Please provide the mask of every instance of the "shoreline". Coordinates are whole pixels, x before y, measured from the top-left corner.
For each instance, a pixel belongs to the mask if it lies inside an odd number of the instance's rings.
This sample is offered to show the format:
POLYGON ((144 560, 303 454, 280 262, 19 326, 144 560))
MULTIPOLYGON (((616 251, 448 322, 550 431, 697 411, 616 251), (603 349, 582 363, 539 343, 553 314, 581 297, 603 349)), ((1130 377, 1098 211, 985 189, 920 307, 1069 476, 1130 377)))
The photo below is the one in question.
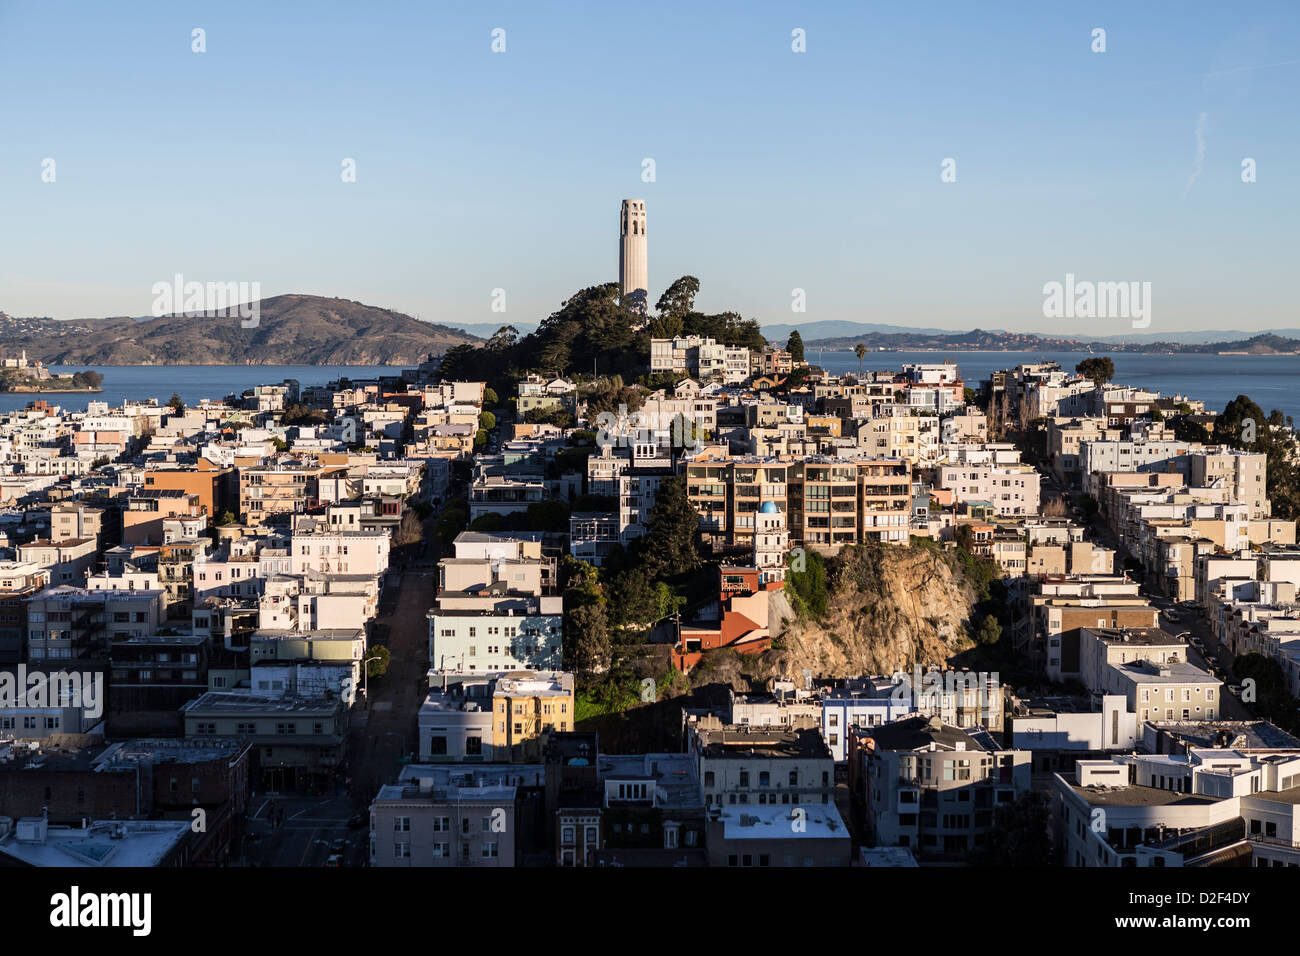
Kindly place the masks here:
MULTIPOLYGON (((1021 354, 1044 353, 1090 355, 1122 355, 1175 356, 1196 355, 1271 358, 1300 356, 1300 352, 1196 352, 1134 351, 1118 349, 1101 349, 1093 351, 1074 349, 1044 348, 996 349, 921 348, 869 349, 867 356, 874 355, 912 353, 957 354, 1021 354)), ((805 347, 805 361, 809 352, 828 352, 854 354, 853 348, 841 348, 819 347, 807 342, 805 347)))
POLYGON ((18 387, 16 388, 0 389, 0 394, 94 394, 104 392, 103 388, 47 389, 37 388, 18 387))

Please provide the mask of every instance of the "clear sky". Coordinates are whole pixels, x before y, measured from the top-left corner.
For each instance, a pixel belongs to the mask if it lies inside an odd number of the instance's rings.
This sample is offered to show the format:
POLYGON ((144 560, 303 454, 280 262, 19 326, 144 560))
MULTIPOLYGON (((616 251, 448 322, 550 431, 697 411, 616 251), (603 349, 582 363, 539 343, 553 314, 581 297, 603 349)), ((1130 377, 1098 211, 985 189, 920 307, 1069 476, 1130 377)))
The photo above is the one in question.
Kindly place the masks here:
POLYGON ((291 291, 343 297, 446 322, 538 321, 577 288, 617 279, 619 200, 647 200, 651 303, 677 275, 699 276, 701 309, 733 309, 765 323, 840 319, 922 326, 1111 334, 1126 324, 1044 319, 1042 285, 1073 272, 1079 279, 1152 282, 1151 331, 1293 327, 1300 182, 1300 3, 1056 3, 521 3, 0 2, 0 312, 65 318, 150 313, 153 284, 181 272, 187 280, 260 282, 264 297, 291 291), (1257 182, 1241 182, 1242 158, 1257 161, 1257 182), (806 290, 807 312, 791 312, 792 289, 806 290), (193 28, 206 30, 206 53, 191 52, 193 28), (495 288, 506 289, 506 314, 490 311, 495 288), (955 159, 957 182, 940 182, 944 159, 955 159), (1091 52, 1095 27, 1106 29, 1106 53, 1091 52), (506 52, 492 53, 492 29, 505 29, 506 52), (793 29, 806 31, 806 53, 791 51, 793 29), (356 183, 341 181, 344 159, 356 160, 356 183), (655 182, 642 182, 643 158, 655 160, 655 182), (42 182, 42 160, 54 159, 55 182, 42 182))

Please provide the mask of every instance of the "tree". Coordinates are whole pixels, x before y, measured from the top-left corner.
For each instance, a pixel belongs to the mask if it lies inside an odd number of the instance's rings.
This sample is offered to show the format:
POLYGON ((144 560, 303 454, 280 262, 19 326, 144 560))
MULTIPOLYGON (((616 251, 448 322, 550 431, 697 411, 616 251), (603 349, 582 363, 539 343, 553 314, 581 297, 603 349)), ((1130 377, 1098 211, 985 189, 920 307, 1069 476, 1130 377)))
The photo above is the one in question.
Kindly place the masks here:
POLYGON ((977 631, 975 637, 977 643, 984 646, 990 646, 997 643, 1002 638, 1002 628, 995 615, 989 614, 983 618, 977 631))
POLYGON ((216 526, 223 526, 236 523, 237 517, 233 512, 228 509, 221 512, 216 521, 216 526))
POLYGON ((827 608, 827 579, 825 561, 820 553, 812 550, 808 550, 801 554, 792 553, 787 561, 789 568, 786 578, 797 600, 797 606, 819 617, 825 615, 827 608))
POLYGON ((516 345, 519 339, 519 332, 513 325, 507 325, 501 327, 492 335, 487 344, 488 350, 496 352, 504 352, 516 345))
POLYGON ((500 404, 498 395, 496 391, 489 387, 485 387, 483 398, 483 406, 495 408, 500 404))
POLYGON ((419 543, 423 538, 423 524, 415 511, 408 509, 403 513, 397 529, 393 532, 392 543, 397 546, 409 545, 419 543))
POLYGON ((1293 435, 1284 414, 1276 410, 1266 416, 1261 407, 1245 395, 1239 395, 1225 406, 1223 413, 1215 418, 1213 436, 1215 441, 1241 450, 1264 453, 1266 461, 1266 490, 1275 517, 1293 519, 1300 516, 1300 463, 1297 459, 1293 435))
POLYGON ((179 394, 174 392, 166 404, 172 410, 174 415, 183 415, 186 409, 185 403, 179 394))
POLYGON ((680 475, 663 479, 658 490, 655 503, 648 517, 649 531, 640 541, 640 551, 646 573, 653 581, 692 571, 700 565, 701 561, 696 542, 699 525, 699 515, 689 501, 684 480, 680 475))
POLYGON ((655 592, 644 571, 639 568, 630 568, 618 574, 611 587, 610 611, 614 625, 637 627, 657 621, 656 613, 658 608, 655 592))
POLYGON ((785 350, 791 354, 793 362, 798 363, 804 362, 804 347, 803 342, 798 330, 793 330, 788 339, 786 345, 785 350))
POLYGON ((974 542, 974 533, 972 527, 968 524, 958 524, 954 530, 954 539, 958 548, 968 552, 972 550, 974 542))
POLYGON ((676 315, 660 315, 650 321, 648 328, 651 338, 658 338, 662 339, 679 337, 683 334, 684 328, 683 317, 676 315))
POLYGON ((694 312, 694 300, 699 290, 699 279, 688 275, 675 280, 661 296, 656 305, 656 310, 660 315, 681 319, 694 312))
POLYGON ((367 651, 364 659, 367 678, 381 678, 386 674, 389 667, 391 657, 388 648, 382 645, 372 645, 367 651))
POLYGON ((442 510, 435 524, 435 528, 439 538, 444 544, 450 544, 458 534, 465 530, 469 521, 469 512, 468 503, 462 499, 455 499, 442 510))
POLYGON ((489 411, 482 411, 479 416, 479 428, 490 431, 496 427, 496 419, 494 414, 489 411))
POLYGON ((486 512, 473 519, 469 524, 469 530, 477 532, 491 533, 503 530, 506 526, 507 518, 498 512, 486 512))
POLYGON ((994 811, 993 826, 985 837, 983 845, 972 850, 967 861, 972 865, 984 867, 1041 867, 1053 865, 1054 845, 1049 831, 1050 817, 1046 799, 1037 792, 1031 791, 1024 794, 1013 803, 1000 806, 994 811))
POLYGON ((655 620, 661 620, 673 616, 686 602, 686 598, 678 595, 666 582, 660 581, 655 583, 653 590, 655 603, 655 620))
POLYGON ((590 604, 604 604, 606 601, 600 581, 600 575, 596 568, 587 562, 567 554, 562 559, 560 567, 561 578, 564 583, 564 605, 569 608, 590 604))
POLYGON ((281 415, 281 424, 285 426, 322 425, 328 420, 325 411, 298 404, 290 404, 281 415))
POLYGON ((564 637, 564 669, 585 673, 602 673, 609 669, 611 658, 611 650, 605 609, 600 604, 592 603, 573 608, 566 613, 564 637))
POLYGON ((525 422, 532 424, 551 424, 561 428, 569 428, 573 426, 575 421, 572 413, 558 405, 531 408, 524 415, 525 422))
POLYGON ((859 361, 859 380, 862 376, 862 367, 864 358, 868 350, 864 343, 858 343, 853 350, 859 361))
POLYGON ((1076 372, 1085 377, 1091 379, 1096 386, 1101 386, 1113 379, 1115 372, 1114 364, 1110 357, 1091 357, 1076 365, 1076 372))
POLYGON ((570 509, 563 501, 548 499, 528 504, 526 511, 528 530, 539 531, 568 532, 570 509))

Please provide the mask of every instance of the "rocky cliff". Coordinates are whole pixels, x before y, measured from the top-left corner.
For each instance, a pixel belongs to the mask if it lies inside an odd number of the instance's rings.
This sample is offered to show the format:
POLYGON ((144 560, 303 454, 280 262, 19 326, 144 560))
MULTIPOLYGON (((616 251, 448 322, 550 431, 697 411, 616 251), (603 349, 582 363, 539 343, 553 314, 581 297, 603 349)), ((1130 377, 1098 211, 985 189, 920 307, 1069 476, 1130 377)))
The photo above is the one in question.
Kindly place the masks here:
POLYGON ((967 630, 977 598, 974 587, 951 556, 936 548, 909 546, 845 549, 833 564, 828 589, 827 611, 822 619, 788 619, 779 627, 776 650, 771 653, 773 670, 795 676, 807 668, 816 678, 864 674, 888 674, 895 670, 946 664, 949 658, 973 645, 967 630))

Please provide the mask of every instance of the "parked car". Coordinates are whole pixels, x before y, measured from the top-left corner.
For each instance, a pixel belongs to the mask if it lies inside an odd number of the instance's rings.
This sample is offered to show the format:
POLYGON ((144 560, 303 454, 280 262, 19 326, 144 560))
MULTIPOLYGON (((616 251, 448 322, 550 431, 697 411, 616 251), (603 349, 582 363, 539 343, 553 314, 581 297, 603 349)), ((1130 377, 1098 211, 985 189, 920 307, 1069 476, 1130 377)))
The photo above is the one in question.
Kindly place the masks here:
POLYGON ((325 864, 326 867, 333 868, 341 867, 343 858, 340 854, 331 854, 328 858, 325 864))
POLYGON ((349 819, 346 824, 348 828, 353 830, 362 828, 368 822, 366 816, 362 814, 356 814, 349 819))
POLYGON ((330 843, 329 850, 334 854, 340 854, 345 853, 350 844, 348 840, 341 838, 337 838, 330 843))
POLYGON ((1236 684, 1232 684, 1228 686, 1228 691, 1236 697, 1240 698, 1243 690, 1242 685, 1236 684))

